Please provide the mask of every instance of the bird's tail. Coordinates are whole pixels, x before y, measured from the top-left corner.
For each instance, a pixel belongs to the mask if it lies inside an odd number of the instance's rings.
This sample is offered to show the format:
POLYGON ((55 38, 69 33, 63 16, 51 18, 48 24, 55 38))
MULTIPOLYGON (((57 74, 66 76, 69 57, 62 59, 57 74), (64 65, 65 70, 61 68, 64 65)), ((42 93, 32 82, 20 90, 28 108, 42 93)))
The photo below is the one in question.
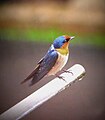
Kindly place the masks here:
POLYGON ((34 77, 34 75, 36 71, 35 69, 28 77, 24 79, 21 83, 22 84, 34 77))
POLYGON ((26 78, 20 83, 22 84, 26 82, 32 78, 33 78, 35 74, 39 68, 39 66, 37 66, 33 72, 26 78))

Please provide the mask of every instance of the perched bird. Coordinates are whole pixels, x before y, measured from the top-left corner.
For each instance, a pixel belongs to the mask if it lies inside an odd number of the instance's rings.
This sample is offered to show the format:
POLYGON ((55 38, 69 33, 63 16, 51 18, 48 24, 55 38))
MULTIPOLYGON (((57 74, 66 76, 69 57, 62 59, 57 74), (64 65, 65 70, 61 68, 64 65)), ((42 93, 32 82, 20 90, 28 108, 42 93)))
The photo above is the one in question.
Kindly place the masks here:
MULTIPOLYGON (((69 49, 68 49, 70 41, 70 39, 71 41, 74 37, 75 36, 71 37, 67 35, 62 35, 64 36, 61 36, 55 39, 53 43, 46 54, 38 63, 36 67, 32 73, 25 79, 20 83, 23 83, 31 79, 32 79, 31 82, 30 86, 31 86, 36 83, 40 80, 45 76, 56 75, 57 73, 58 72, 64 67, 67 62, 69 54, 69 49)), ((59 75, 58 77, 60 78, 59 75)))

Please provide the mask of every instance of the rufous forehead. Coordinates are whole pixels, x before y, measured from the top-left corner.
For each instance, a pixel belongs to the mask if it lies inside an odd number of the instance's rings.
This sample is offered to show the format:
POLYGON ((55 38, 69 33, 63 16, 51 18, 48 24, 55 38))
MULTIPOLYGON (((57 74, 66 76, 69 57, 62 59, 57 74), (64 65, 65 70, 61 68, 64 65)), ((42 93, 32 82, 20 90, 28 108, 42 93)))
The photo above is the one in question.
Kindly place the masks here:
POLYGON ((66 35, 64 35, 65 39, 68 40, 70 39, 70 36, 66 35))

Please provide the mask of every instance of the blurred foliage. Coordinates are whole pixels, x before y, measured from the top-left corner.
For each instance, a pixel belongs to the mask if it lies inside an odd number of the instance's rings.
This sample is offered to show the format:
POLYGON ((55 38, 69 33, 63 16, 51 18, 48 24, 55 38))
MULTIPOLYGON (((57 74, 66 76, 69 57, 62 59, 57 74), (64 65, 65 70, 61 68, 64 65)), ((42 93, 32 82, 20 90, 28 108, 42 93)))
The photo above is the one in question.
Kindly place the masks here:
POLYGON ((91 0, 93 1, 85 0, 42 0, 45 2, 43 2, 39 0, 30 0, 32 2, 29 2, 29 0, 19 0, 20 1, 12 0, 8 0, 12 3, 10 3, 6 0, 4 0, 4 4, 0 5, 0 40, 23 41, 30 41, 44 43, 44 42, 48 43, 48 42, 52 43, 55 38, 62 35, 66 34, 75 36, 75 39, 71 42, 74 44, 79 45, 83 44, 84 45, 92 45, 105 48, 105 34, 104 36, 105 28, 105 16, 104 11, 105 9, 103 0, 91 0))
POLYGON ((0 29, 0 39, 3 40, 8 40, 17 41, 15 40, 20 41, 18 40, 23 41, 23 40, 26 41, 32 41, 44 43, 42 42, 48 42, 52 43, 55 38, 62 35, 67 34, 71 36, 75 36, 75 40, 72 41, 72 44, 81 45, 81 44, 88 45, 94 45, 100 47, 104 47, 105 49, 105 35, 102 33, 90 33, 84 34, 86 33, 82 34, 84 33, 81 34, 80 32, 80 34, 68 32, 65 32, 59 29, 52 28, 42 29, 32 28, 26 29, 8 28, 9 29, 5 28, 7 29, 0 29))

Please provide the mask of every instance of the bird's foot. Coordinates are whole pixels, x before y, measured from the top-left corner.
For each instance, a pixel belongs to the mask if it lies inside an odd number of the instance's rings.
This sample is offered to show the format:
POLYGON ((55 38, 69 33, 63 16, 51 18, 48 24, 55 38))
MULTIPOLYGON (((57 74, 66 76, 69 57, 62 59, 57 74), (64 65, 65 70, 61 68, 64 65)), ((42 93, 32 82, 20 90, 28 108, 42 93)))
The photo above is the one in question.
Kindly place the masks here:
POLYGON ((67 73, 71 73, 73 76, 73 73, 70 69, 69 71, 67 70, 62 70, 67 73))
POLYGON ((60 76, 56 74, 56 78, 57 76, 58 78, 63 80, 63 81, 67 82, 64 78, 63 76, 60 76))

